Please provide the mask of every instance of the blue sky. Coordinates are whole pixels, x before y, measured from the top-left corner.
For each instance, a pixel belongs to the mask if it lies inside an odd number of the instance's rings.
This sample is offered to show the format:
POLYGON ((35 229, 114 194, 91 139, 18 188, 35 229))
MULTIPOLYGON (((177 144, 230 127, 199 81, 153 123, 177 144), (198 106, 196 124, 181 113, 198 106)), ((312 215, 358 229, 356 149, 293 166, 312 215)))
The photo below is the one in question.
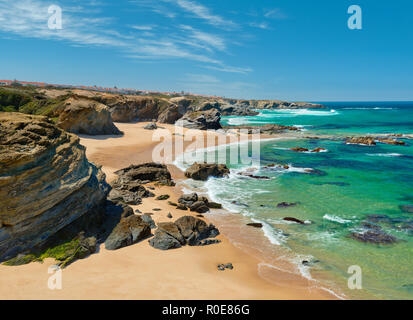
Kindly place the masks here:
POLYGON ((0 78, 67 84, 79 84, 166 91, 185 91, 239 98, 275 98, 299 101, 380 100, 413 100, 413 2, 406 0, 381 1, 371 0, 335 1, 277 0, 244 1, 240 0, 121 0, 115 1, 93 0, 78 1, 0 0, 0 78), (347 27, 348 7, 355 3, 362 8, 363 30, 351 30, 347 27), (48 7, 53 4, 62 7, 63 30, 48 29, 48 7))

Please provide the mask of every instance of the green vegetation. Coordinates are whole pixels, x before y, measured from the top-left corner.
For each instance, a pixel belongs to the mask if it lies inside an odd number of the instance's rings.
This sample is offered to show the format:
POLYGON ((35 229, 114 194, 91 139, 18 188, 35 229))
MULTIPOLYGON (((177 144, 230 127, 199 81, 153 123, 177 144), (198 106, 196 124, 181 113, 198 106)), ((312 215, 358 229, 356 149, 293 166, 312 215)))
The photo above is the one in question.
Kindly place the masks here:
POLYGON ((44 259, 49 258, 53 258, 60 263, 60 267, 63 268, 68 265, 75 260, 83 258, 90 253, 89 249, 83 244, 81 238, 77 237, 73 238, 70 240, 62 240, 48 246, 44 248, 36 248, 32 250, 32 252, 25 254, 21 254, 7 261, 3 262, 3 265, 10 266, 16 266, 26 264, 33 262, 40 262, 42 263, 44 259))
POLYGON ((59 106, 62 106, 65 99, 67 99, 70 94, 61 96, 53 99, 48 98, 38 92, 36 88, 28 86, 29 87, 8 87, 0 88, 0 111, 7 112, 20 112, 28 114, 41 115, 55 117, 57 116, 55 112, 59 106))

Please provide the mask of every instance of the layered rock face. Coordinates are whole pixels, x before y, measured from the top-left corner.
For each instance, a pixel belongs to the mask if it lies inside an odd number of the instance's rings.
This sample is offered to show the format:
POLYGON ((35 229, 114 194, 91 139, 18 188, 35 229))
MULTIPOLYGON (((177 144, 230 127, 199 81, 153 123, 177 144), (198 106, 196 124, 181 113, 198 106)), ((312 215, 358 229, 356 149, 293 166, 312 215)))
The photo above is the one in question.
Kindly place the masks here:
POLYGON ((120 135, 121 133, 119 129, 114 124, 108 108, 102 104, 88 99, 74 96, 70 98, 66 101, 65 106, 59 115, 59 119, 57 125, 61 128, 72 133, 94 135, 120 135))
POLYGON ((113 96, 106 99, 102 98, 101 102, 108 106, 112 117, 113 121, 118 122, 147 121, 155 120, 159 118, 159 115, 168 109, 176 105, 164 99, 148 97, 130 96, 113 96))
POLYGON ((79 144, 79 138, 58 128, 44 117, 27 115, 16 113, 0 113, 0 260, 4 260, 44 242, 50 236, 81 217, 85 215, 100 209, 105 200, 110 188, 105 181, 105 176, 102 171, 87 161, 85 154, 85 148, 79 144))

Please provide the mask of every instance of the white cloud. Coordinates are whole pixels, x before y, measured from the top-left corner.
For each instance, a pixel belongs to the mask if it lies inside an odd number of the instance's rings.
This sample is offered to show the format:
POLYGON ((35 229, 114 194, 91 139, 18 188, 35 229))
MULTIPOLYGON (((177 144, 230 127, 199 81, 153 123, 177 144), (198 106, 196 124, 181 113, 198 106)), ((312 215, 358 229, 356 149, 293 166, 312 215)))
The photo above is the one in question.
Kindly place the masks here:
MULTIPOLYGON (((35 38, 45 40, 55 40, 65 42, 73 46, 102 46, 114 48, 129 58, 142 59, 183 59, 201 62, 203 67, 222 72, 241 73, 248 73, 252 69, 227 66, 220 60, 213 56, 215 51, 225 51, 227 48, 225 39, 215 34, 205 32, 189 26, 183 26, 174 29, 174 33, 167 34, 164 30, 155 32, 156 26, 152 25, 136 25, 130 28, 131 32, 122 32, 114 26, 114 18, 97 15, 98 10, 93 6, 91 12, 84 1, 81 7, 71 6, 67 12, 62 4, 63 24, 63 30, 52 30, 48 28, 48 21, 49 17, 48 6, 45 2, 38 0, 16 0, 12 1, 0 0, 0 34, 3 38, 12 36, 26 38, 35 38), (132 31, 132 28, 143 32, 138 33, 132 31)), ((210 12, 198 7, 195 12, 218 23, 220 19, 206 13, 210 12)), ((185 0, 179 0, 185 4, 189 3, 193 6, 193 2, 185 0)))
POLYGON ((226 45, 224 39, 216 35, 209 33, 204 32, 197 30, 190 26, 184 25, 180 25, 181 29, 188 31, 189 31, 189 37, 194 40, 198 42, 197 43, 206 47, 212 47, 214 48, 222 51, 226 49, 226 45))
POLYGON ((137 30, 144 31, 149 31, 153 29, 153 26, 149 25, 135 25, 133 26, 132 27, 132 28, 137 30))
POLYGON ((192 13, 196 17, 202 19, 208 23, 215 26, 220 27, 236 27, 237 24, 230 20, 228 20, 218 15, 213 14, 209 8, 194 1, 186 0, 163 0, 169 2, 173 2, 186 11, 192 13))
POLYGON ((266 10, 264 14, 264 17, 268 18, 283 19, 287 17, 279 8, 273 8, 275 9, 266 10))
POLYGON ((249 73, 253 71, 251 68, 245 68, 228 66, 221 64, 222 65, 214 66, 205 66, 205 68, 218 71, 232 73, 238 73, 245 74, 249 73))
POLYGON ((250 26, 257 28, 258 28, 266 30, 270 29, 270 28, 267 22, 262 22, 260 23, 250 23, 250 26))

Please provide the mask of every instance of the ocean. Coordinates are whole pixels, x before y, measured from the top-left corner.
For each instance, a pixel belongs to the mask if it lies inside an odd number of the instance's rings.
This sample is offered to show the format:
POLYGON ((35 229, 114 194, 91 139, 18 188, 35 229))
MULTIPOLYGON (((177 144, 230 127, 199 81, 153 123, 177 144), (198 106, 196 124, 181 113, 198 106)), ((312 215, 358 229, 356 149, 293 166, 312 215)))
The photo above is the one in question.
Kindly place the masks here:
MULTIPOLYGON (((266 257, 265 265, 276 268, 280 257, 296 266, 297 272, 342 297, 364 299, 413 299, 413 213, 406 206, 413 205, 413 140, 401 137, 406 146, 380 144, 369 146, 345 144, 341 138, 349 136, 360 136, 368 134, 413 134, 413 102, 322 102, 328 109, 316 110, 258 110, 260 115, 247 117, 223 117, 221 124, 228 125, 280 124, 298 126, 302 131, 303 139, 274 139, 260 142, 260 163, 253 174, 271 177, 267 180, 258 180, 237 174, 248 169, 240 164, 226 163, 233 170, 229 178, 219 179, 213 178, 204 183, 186 180, 188 190, 204 192, 231 212, 264 225, 260 231, 267 240, 264 252, 262 242, 255 247, 266 257), (366 231, 366 227, 378 230, 397 239, 393 244, 375 244, 358 241, 350 236, 354 233, 366 231), (350 266, 358 266, 361 271, 361 289, 350 289, 348 283, 350 266), (291 147, 324 148, 326 152, 314 153, 302 153, 291 151, 291 147), (272 163, 288 165, 288 169, 264 168, 272 163), (282 220, 286 217, 294 217, 307 223, 301 224, 282 220), (296 204, 288 207, 276 206, 283 202, 296 204), (311 139, 316 134, 329 138, 311 139), (316 169, 311 175, 306 168, 316 169)), ((237 146, 221 146, 228 151, 237 146)), ((217 152, 209 149, 204 152, 217 152)))

